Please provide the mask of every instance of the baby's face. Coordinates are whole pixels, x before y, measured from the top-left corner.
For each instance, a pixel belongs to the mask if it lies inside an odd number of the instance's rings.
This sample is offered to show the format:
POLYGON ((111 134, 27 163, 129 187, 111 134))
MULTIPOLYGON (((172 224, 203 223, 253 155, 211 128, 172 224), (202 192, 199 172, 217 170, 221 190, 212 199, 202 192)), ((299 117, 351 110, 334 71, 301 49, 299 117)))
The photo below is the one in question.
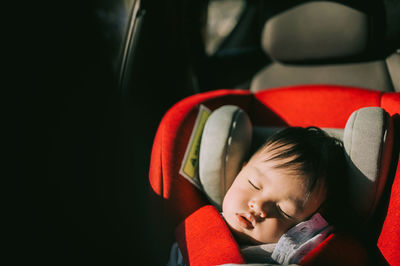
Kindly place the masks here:
POLYGON ((307 189, 302 178, 285 169, 276 169, 272 167, 285 161, 271 161, 265 162, 265 152, 262 156, 255 154, 248 163, 244 166, 227 192, 224 199, 222 208, 225 220, 235 236, 242 243, 275 243, 290 228, 315 213, 324 200, 326 192, 324 185, 317 185, 306 200, 307 189))

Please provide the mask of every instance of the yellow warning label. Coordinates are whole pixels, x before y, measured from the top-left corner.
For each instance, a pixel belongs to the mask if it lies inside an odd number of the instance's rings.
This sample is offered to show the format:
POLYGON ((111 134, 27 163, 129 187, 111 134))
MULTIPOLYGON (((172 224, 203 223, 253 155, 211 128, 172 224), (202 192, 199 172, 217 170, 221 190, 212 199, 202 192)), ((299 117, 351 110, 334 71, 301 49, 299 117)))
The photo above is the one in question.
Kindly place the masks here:
POLYGON ((196 119, 195 123, 185 154, 180 171, 181 174, 197 186, 200 186, 198 175, 199 154, 201 138, 205 124, 207 120, 211 113, 211 111, 206 107, 200 104, 198 115, 196 119))

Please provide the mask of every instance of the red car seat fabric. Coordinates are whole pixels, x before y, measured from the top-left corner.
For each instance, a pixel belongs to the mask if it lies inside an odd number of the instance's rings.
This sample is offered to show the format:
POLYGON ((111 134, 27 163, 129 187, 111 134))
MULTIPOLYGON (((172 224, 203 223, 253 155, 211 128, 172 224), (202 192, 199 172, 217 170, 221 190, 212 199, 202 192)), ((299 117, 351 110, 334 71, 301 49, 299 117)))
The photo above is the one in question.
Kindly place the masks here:
MULTIPOLYGON (((275 89, 266 90, 255 94, 255 98, 261 103, 261 108, 268 110, 278 117, 290 126, 307 126, 318 125, 319 127, 334 128, 344 128, 347 120, 353 111, 357 110, 363 107, 378 106, 379 108, 382 94, 381 92, 349 87, 326 85, 311 85, 307 86, 286 87, 275 89)), ((257 123, 267 126, 281 126, 269 117, 268 117, 264 117, 257 123), (277 124, 271 124, 272 121, 277 124)), ((256 110, 256 113, 266 113, 262 110, 256 110)))
POLYGON ((225 102, 229 102, 247 109, 252 100, 252 94, 248 91, 240 90, 236 91, 228 90, 220 90, 196 95, 189 97, 173 106, 165 115, 160 124, 154 140, 153 145, 149 174, 149 179, 151 188, 150 199, 150 209, 155 211, 150 211, 150 220, 153 224, 151 234, 159 240, 156 242, 160 250, 160 254, 166 261, 168 258, 168 252, 174 240, 173 232, 178 223, 195 211, 208 203, 206 197, 191 183, 181 175, 179 173, 180 168, 190 137, 196 118, 200 104, 205 105, 212 110, 220 106, 225 102))
MULTIPOLYGON (((385 108, 392 116, 400 112, 400 98, 398 93, 388 93, 348 87, 336 86, 313 85, 279 88, 263 91, 254 94, 246 90, 221 90, 203 93, 186 98, 172 107, 166 114, 161 122, 154 141, 149 176, 153 199, 157 208, 155 212, 161 224, 167 228, 166 232, 172 239, 174 230, 178 225, 193 213, 209 203, 200 190, 180 174, 180 169, 200 105, 203 105, 211 110, 227 104, 237 105, 248 113, 252 122, 256 126, 313 126, 332 128, 344 128, 349 115, 354 111, 363 107, 378 106, 385 108)), ((396 216, 400 208, 398 200, 399 194, 396 189, 397 180, 393 185, 388 214, 381 235, 379 247, 383 255, 389 261, 394 250, 398 249, 399 244, 387 244, 393 234, 400 232, 400 226, 392 229, 392 225, 399 225, 396 216)), ((324 250, 333 250, 336 244, 326 244, 344 241, 358 253, 359 247, 351 242, 346 242, 343 237, 332 237, 325 244, 325 249, 321 246, 314 251, 312 255, 306 257, 304 261, 305 265, 317 265, 325 255, 318 255, 324 250)), ((213 257, 226 257, 225 253, 219 254, 218 249, 213 251, 213 257)), ((186 247, 190 249, 194 240, 185 239, 186 247)), ((197 256, 201 265, 203 256, 197 256)), ((165 249, 171 248, 166 244, 165 249)), ((187 250, 187 255, 192 251, 187 250)), ((207 242, 215 241, 211 239, 207 242)))
POLYGON ((197 188, 179 174, 179 169, 184 156, 185 150, 188 144, 195 120, 198 112, 199 104, 205 105, 212 110, 218 107, 225 102, 229 102, 247 109, 251 102, 252 96, 248 91, 240 90, 236 91, 226 90, 221 90, 208 93, 200 94, 190 97, 172 107, 166 114, 161 122, 154 141, 149 176, 151 185, 153 192, 157 195, 157 199, 162 199, 162 204, 161 208, 165 211, 164 218, 176 226, 181 221, 191 213, 207 203, 206 199, 197 188))
POLYGON ((240 251, 239 247, 217 209, 214 206, 208 205, 201 208, 192 214, 177 226, 175 233, 176 239, 185 261, 186 265, 219 265, 227 263, 232 263, 243 264, 245 261, 240 251), (219 256, 215 256, 215 252, 217 249, 219 256))
POLYGON ((399 114, 400 112, 400 93, 384 93, 381 98, 381 107, 383 108, 391 115, 399 114))
POLYGON ((360 242, 353 237, 347 235, 335 234, 331 234, 327 239, 311 252, 301 261, 300 260, 300 265, 322 265, 326 266, 347 265, 368 265, 368 255, 366 251, 363 247, 360 242))
MULTIPOLYGON (((227 263, 238 264, 246 263, 240 251, 239 247, 217 209, 214 206, 206 205, 193 213, 178 225, 175 231, 175 236, 186 265, 219 265, 227 263), (216 250, 220 256, 215 256, 216 250)), ((331 234, 328 238, 302 260, 299 265, 368 265, 368 256, 365 250, 359 242, 351 236, 339 234, 331 234)))
POLYGON ((385 221, 380 235, 377 244, 379 249, 383 256, 390 265, 400 265, 400 257, 399 253, 400 249, 400 165, 398 165, 396 175, 394 182, 392 186, 389 205, 385 221))

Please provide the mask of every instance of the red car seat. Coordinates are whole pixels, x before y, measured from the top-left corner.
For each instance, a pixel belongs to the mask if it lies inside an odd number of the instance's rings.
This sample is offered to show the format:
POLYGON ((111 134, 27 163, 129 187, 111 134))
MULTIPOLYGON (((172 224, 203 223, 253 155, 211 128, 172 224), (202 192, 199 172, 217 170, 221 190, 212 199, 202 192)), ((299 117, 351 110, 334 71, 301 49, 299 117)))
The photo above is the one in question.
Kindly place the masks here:
POLYGON ((370 237, 363 239, 361 244, 355 239, 339 235, 332 235, 300 263, 306 265, 316 265, 329 262, 336 264, 358 262, 352 260, 355 254, 360 255, 363 259, 381 263, 400 264, 397 252, 400 247, 400 222, 399 218, 400 206, 400 171, 398 165, 398 157, 400 98, 400 93, 387 93, 347 87, 313 85, 282 88, 253 93, 241 90, 219 90, 195 95, 185 99, 173 106, 164 117, 157 132, 153 147, 149 177, 152 191, 153 219, 157 225, 153 230, 163 229, 154 234, 162 254, 166 257, 175 236, 181 244, 182 253, 186 254, 187 264, 194 265, 211 265, 229 263, 245 263, 238 247, 226 226, 217 219, 219 213, 213 206, 205 206, 211 203, 203 192, 196 187, 196 168, 198 161, 199 138, 208 115, 207 109, 214 110, 223 105, 235 105, 246 111, 253 125, 257 127, 312 126, 343 129, 350 115, 360 108, 372 106, 383 107, 392 118, 394 127, 394 142, 386 182, 380 185, 383 197, 376 199, 376 211, 369 213, 370 217, 365 230, 371 230, 370 237))

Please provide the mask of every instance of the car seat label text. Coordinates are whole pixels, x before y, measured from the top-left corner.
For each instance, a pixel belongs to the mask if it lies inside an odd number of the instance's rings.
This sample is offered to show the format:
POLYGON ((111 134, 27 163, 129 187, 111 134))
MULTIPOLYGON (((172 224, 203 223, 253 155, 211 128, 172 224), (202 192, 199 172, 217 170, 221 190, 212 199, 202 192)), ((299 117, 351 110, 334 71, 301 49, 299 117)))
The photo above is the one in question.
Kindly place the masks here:
POLYGON ((186 149, 179 173, 187 179, 197 187, 201 189, 200 181, 198 175, 199 159, 199 155, 201 138, 205 124, 211 113, 209 109, 203 105, 200 105, 198 114, 191 134, 189 142, 186 149))

